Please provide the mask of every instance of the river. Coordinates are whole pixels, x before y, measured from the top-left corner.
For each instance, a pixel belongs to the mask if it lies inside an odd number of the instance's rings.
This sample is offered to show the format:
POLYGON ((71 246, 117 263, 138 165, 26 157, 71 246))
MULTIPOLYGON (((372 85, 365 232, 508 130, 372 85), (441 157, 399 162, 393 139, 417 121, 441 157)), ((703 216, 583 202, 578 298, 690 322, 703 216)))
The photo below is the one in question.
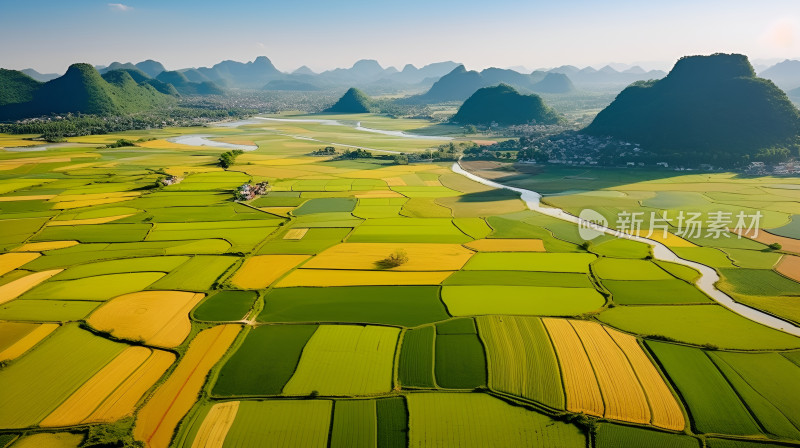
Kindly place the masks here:
MULTIPOLYGON (((720 279, 718 273, 711 267, 681 258, 660 242, 638 236, 631 235, 607 227, 591 224, 592 229, 620 238, 625 238, 650 245, 653 249, 653 257, 658 260, 671 262, 692 268, 700 272, 701 276, 696 283, 697 287, 718 303, 736 313, 750 320, 761 324, 800 337, 800 327, 772 315, 739 303, 714 286, 720 279)), ((452 170, 456 173, 487 186, 514 191, 521 194, 521 198, 531 210, 578 225, 582 224, 588 225, 586 221, 561 209, 542 206, 540 200, 542 196, 538 193, 525 189, 504 185, 481 177, 467 171, 457 162, 452 165, 452 170)))

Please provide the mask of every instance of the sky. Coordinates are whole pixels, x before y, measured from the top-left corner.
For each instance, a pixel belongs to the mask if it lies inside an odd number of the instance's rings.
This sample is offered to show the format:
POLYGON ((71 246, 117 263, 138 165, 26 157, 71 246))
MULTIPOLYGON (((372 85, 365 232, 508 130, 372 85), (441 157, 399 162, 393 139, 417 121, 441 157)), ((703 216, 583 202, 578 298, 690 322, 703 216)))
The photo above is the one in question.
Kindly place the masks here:
POLYGON ((756 62, 775 62, 785 59, 800 59, 800 5, 797 0, 567 0, 554 1, 524 0, 405 0, 401 1, 265 0, 119 0, 105 1, 83 0, 0 0, 0 67, 62 73, 74 62, 87 62, 95 65, 156 59, 170 69, 210 66, 222 60, 248 61, 262 55, 269 57, 278 69, 289 72, 304 64, 316 71, 350 66, 359 59, 376 59, 384 66, 422 65, 449 60, 464 63, 468 69, 521 66, 531 69, 568 65, 601 67, 609 63, 638 64, 646 68, 668 69, 680 56, 721 52, 745 53, 756 62))

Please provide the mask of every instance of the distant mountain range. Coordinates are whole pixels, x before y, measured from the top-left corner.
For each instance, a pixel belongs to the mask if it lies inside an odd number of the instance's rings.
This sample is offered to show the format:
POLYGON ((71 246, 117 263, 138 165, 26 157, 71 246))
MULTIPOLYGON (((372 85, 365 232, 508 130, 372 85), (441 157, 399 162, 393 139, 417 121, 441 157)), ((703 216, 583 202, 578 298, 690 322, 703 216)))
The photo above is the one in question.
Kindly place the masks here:
POLYGON ((568 77, 562 74, 541 72, 537 72, 527 75, 508 69, 489 68, 480 72, 467 70, 462 64, 435 82, 431 88, 425 93, 407 98, 403 102, 412 103, 432 103, 464 101, 480 88, 504 83, 524 91, 544 93, 568 93, 575 89, 568 77))
POLYGON ((0 119, 15 119, 52 114, 75 113, 106 115, 118 115, 135 112, 166 105, 174 100, 174 96, 163 93, 145 80, 137 82, 127 70, 111 70, 103 76, 90 64, 72 64, 64 75, 45 83, 40 82, 19 71, 7 70, 0 71, 0 107, 0 119))
POLYGON ((554 110, 547 106, 539 96, 534 94, 526 95, 521 94, 511 86, 503 83, 497 86, 480 88, 467 99, 452 118, 452 122, 462 124, 488 125, 494 123, 504 126, 531 123, 546 124, 553 124, 559 122, 559 116, 554 110))
POLYGON ((800 61, 794 60, 785 60, 759 73, 760 77, 771 80, 782 89, 788 92, 800 88, 800 61))
POLYGON ((800 111, 790 102, 785 93, 768 80, 757 77, 746 56, 737 54, 716 54, 709 56, 694 56, 681 58, 663 80, 635 83, 622 91, 612 103, 597 115, 585 132, 600 135, 607 135, 641 144, 647 149, 666 154, 703 155, 710 162, 715 156, 721 161, 730 159, 731 155, 754 154, 766 148, 796 144, 800 130, 800 111))
POLYGON ((548 70, 546 71, 550 73, 560 73, 566 75, 577 85, 582 88, 615 87, 613 86, 627 85, 633 82, 644 80, 656 79, 660 79, 666 76, 666 72, 659 70, 644 71, 641 67, 635 66, 622 71, 619 71, 609 65, 607 65, 598 70, 591 67, 586 67, 582 69, 569 65, 562 66, 548 70))

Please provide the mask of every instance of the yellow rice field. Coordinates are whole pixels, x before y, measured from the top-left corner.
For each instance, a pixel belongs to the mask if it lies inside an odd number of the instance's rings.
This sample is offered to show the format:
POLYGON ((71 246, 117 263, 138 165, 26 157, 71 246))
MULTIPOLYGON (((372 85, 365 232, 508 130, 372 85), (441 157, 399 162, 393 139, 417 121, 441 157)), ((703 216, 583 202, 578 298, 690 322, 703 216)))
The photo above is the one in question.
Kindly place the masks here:
POLYGON ((542 240, 537 239, 481 239, 464 244, 467 248, 481 252, 546 252, 542 240))
POLYGON ((87 319, 88 324, 99 330, 108 332, 118 338, 130 340, 140 340, 150 345, 166 347, 174 347, 180 345, 192 330, 188 314, 203 298, 205 294, 180 291, 143 291, 116 297, 99 308, 87 319))
POLYGON ((175 355, 169 352, 154 349, 152 355, 118 387, 85 419, 83 423, 106 422, 113 422, 132 415, 136 405, 150 388, 158 381, 175 361, 175 355))
POLYGON ((33 273, 0 286, 0 304, 8 302, 18 297, 29 290, 62 271, 62 269, 57 269, 55 270, 51 270, 33 273))
POLYGON ((93 411, 107 398, 112 394, 115 389, 150 357, 152 351, 144 347, 129 347, 121 353, 85 383, 40 423, 41 426, 50 427, 77 425, 90 416, 93 411))
POLYGON ((655 426, 678 431, 683 430, 686 422, 676 399, 651 361, 643 351, 633 336, 605 327, 606 331, 623 351, 630 362, 647 397, 651 412, 651 423, 655 426))
POLYGON ((301 240, 307 233, 309 229, 307 228, 293 228, 288 230, 282 239, 289 240, 301 240))
POLYGON ((22 266, 37 258, 42 254, 38 253, 6 253, 4 254, 0 254, 0 275, 4 275, 9 272, 22 266))
POLYGON ((175 429, 180 421, 194 404, 210 370, 226 352, 236 337, 241 327, 237 325, 220 325, 200 332, 191 343, 183 358, 171 375, 156 391, 138 413, 133 432, 135 438, 142 441, 149 447, 164 447, 168 446, 175 429))
POLYGON ((309 258, 309 256, 303 255, 260 255, 248 259, 234 275, 231 280, 234 285, 243 289, 259 289, 266 288, 276 280, 301 263, 309 258))
POLYGON ((202 423, 198 431, 192 444, 192 448, 222 448, 229 430, 233 423, 239 408, 239 401, 219 403, 212 406, 202 423))
POLYGON ((357 198, 369 199, 374 198, 400 198, 404 197, 404 196, 392 190, 369 190, 371 191, 366 191, 355 194, 356 199, 357 198))
POLYGON ((64 248, 71 247, 79 244, 79 241, 49 241, 45 242, 27 243, 14 250, 16 252, 36 252, 45 251, 64 248))
POLYGON ((598 416, 603 416, 604 412, 603 400, 598 383, 588 357, 578 336, 568 320, 549 318, 544 318, 543 322, 552 340, 561 368, 563 382, 566 394, 566 407, 568 411, 598 416))
POLYGON ((59 327, 59 324, 42 324, 20 323, 9 322, 3 325, 10 325, 33 326, 35 328, 24 336, 16 341, 0 352, 0 362, 12 360, 17 358, 32 348, 59 327))
POLYGON ((288 287, 307 286, 316 287, 337 286, 400 285, 438 285, 454 272, 452 271, 430 272, 410 272, 376 271, 336 270, 306 269, 297 269, 279 281, 276 287, 288 287))
POLYGON ((316 269, 342 269, 359 270, 384 269, 379 263, 398 250, 405 251, 409 260, 404 264, 386 269, 393 271, 453 271, 461 269, 474 253, 460 245, 456 244, 399 243, 342 243, 327 249, 316 256, 305 264, 303 268, 316 269))
POLYGON ((290 212, 294 210, 297 207, 260 207, 259 209, 268 213, 284 217, 288 217, 290 212))
POLYGON ((0 202, 28 201, 33 200, 49 200, 57 195, 28 195, 26 196, 12 196, 0 197, 0 202))
POLYGON ((591 363, 603 397, 605 406, 604 417, 619 420, 645 424, 650 422, 650 413, 648 403, 643 390, 625 355, 601 325, 593 322, 574 320, 569 321, 582 342, 591 363))
POLYGON ((128 217, 132 216, 134 214, 125 214, 121 215, 117 215, 105 217, 82 219, 67 220, 53 221, 48 222, 47 226, 66 226, 77 225, 98 224, 102 224, 111 222, 128 217))

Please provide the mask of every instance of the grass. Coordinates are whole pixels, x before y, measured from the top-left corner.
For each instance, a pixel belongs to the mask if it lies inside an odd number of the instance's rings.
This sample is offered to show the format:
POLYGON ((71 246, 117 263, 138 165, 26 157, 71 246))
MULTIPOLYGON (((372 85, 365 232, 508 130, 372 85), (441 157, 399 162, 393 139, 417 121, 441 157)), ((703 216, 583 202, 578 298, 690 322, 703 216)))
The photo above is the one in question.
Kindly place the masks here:
POLYGON ((211 295, 208 299, 201 303, 191 314, 195 319, 205 321, 228 321, 239 320, 245 317, 246 313, 251 309, 258 296, 255 292, 228 290, 224 290, 211 295))
POLYGON ((800 408, 798 400, 800 396, 800 388, 794 379, 800 372, 800 368, 777 353, 750 354, 727 352, 710 352, 710 357, 725 375, 764 427, 774 435, 795 440, 800 438, 800 432, 797 428, 800 423, 800 408))
POLYGON ((607 448, 627 446, 644 446, 652 448, 700 448, 700 440, 688 436, 672 434, 627 426, 617 425, 606 423, 598 425, 594 436, 595 446, 599 448, 607 448))
POLYGON ((650 254, 650 246, 646 244, 622 238, 616 238, 599 244, 592 247, 592 252, 608 257, 625 258, 644 258, 650 254))
POLYGON ((477 330, 475 322, 472 318, 455 318, 438 324, 435 326, 436 334, 443 335, 466 334, 477 334, 477 330))
POLYGON ((486 347, 489 372, 489 385, 492 389, 534 400, 556 409, 564 409, 565 401, 557 357, 540 319, 512 316, 486 316, 477 319, 481 339, 486 347))
POLYGON ((189 257, 181 256, 160 256, 158 257, 149 257, 119 260, 112 260, 81 265, 74 266, 67 269, 56 276, 53 280, 65 280, 76 279, 100 275, 115 274, 135 272, 162 272, 166 273, 175 269, 185 262, 189 260, 189 257))
POLYGON ((415 393, 407 396, 410 417, 409 447, 448 447, 452 446, 467 447, 502 446, 550 447, 581 448, 586 446, 586 436, 574 425, 555 421, 546 416, 519 406, 515 406, 488 395, 475 393, 415 393))
POLYGON ((244 401, 240 403, 236 417, 225 438, 225 443, 234 446, 267 446, 279 448, 290 448, 300 446, 312 448, 324 448, 328 446, 328 438, 333 402, 329 400, 308 400, 306 401, 244 401))
POLYGON ((47 299, 45 300, 15 300, 0 306, 0 319, 7 320, 32 321, 61 322, 77 321, 86 317, 89 313, 101 304, 93 301, 82 301, 72 300, 64 301, 47 299))
POLYGON ((745 435, 761 434, 760 429, 747 409, 742 403, 728 382, 702 350, 668 343, 648 341, 647 345, 655 354, 670 379, 675 385, 686 403, 695 428, 700 432, 745 435))
POLYGON ((403 336, 398 368, 398 376, 400 384, 406 387, 414 387, 431 388, 435 387, 433 376, 434 348, 435 329, 431 326, 415 329, 406 331, 403 336))
POLYGON ((435 343, 435 372, 436 382, 440 387, 448 389, 471 389, 481 386, 485 386, 487 381, 486 362, 483 346, 476 334, 444 334, 436 336, 435 343))
POLYGON ((478 253, 472 257, 464 268, 466 270, 501 270, 524 271, 559 272, 585 273, 589 271, 588 265, 597 258, 591 254, 537 253, 478 253))
POLYGON ((114 297, 142 290, 162 278, 165 274, 157 272, 140 272, 138 273, 110 274, 63 281, 51 281, 40 285, 23 295, 22 300, 61 300, 104 301, 114 297))
POLYGON ((273 239, 267 244, 261 247, 257 254, 306 254, 311 255, 316 254, 334 245, 342 242, 347 235, 351 232, 351 228, 310 228, 301 240, 273 239))
POLYGON ((292 212, 296 216, 300 216, 318 213, 345 212, 352 212, 356 205, 356 200, 348 198, 317 198, 315 199, 310 199, 292 212))
POLYGON ((206 291, 233 265, 237 258, 232 257, 215 256, 195 256, 180 267, 152 285, 151 288, 156 289, 199 291, 206 291))
POLYGON ((263 322, 338 322, 371 323, 391 325, 414 326, 445 319, 449 317, 439 298, 438 288, 434 286, 353 286, 355 287, 297 288, 283 288, 271 290, 265 297, 265 306, 257 319, 263 322))
POLYGON ((669 280, 603 280, 602 284, 611 292, 615 304, 628 305, 671 304, 704 303, 712 303, 711 299, 693 286, 681 280, 673 279, 669 280))
POLYGON ((726 290, 730 290, 738 294, 768 296, 793 295, 800 295, 800 283, 794 281, 782 276, 771 270, 765 269, 721 269, 722 282, 720 286, 726 290))
POLYGON ((443 282, 443 285, 495 285, 518 286, 561 287, 590 288, 594 286, 588 276, 582 273, 566 273, 523 271, 488 271, 466 270, 455 272, 443 282))
POLYGON ((602 279, 609 280, 668 280, 674 278, 670 274, 651 261, 641 260, 616 259, 608 258, 600 258, 592 267, 595 274, 602 279))
POLYGON ((445 286, 442 290, 442 299, 447 307, 450 314, 456 316, 495 314, 536 315, 559 316, 573 316, 593 311, 603 306, 606 299, 593 288, 571 288, 528 286, 483 285, 468 285, 464 286, 445 286))
POLYGON ((143 241, 150 230, 152 226, 148 224, 94 224, 87 225, 47 227, 37 234, 34 240, 40 241, 76 240, 83 243, 106 242, 130 242, 143 241))
POLYGON ((357 448, 363 447, 368 448, 374 447, 377 439, 376 410, 376 402, 372 400, 336 400, 334 407, 334 414, 330 437, 330 447, 357 448))
POLYGON ((623 330, 639 334, 665 336, 681 342, 698 345, 712 345, 720 348, 754 350, 795 348, 800 347, 800 338, 757 324, 718 305, 690 305, 686 306, 640 306, 616 307, 600 314, 599 320, 623 330))
POLYGON ((284 387, 294 373, 304 347, 317 329, 317 325, 267 325, 257 327, 248 332, 242 344, 225 363, 221 369, 212 390, 214 396, 229 397, 276 395, 281 393, 284 387))
POLYGON ((385 393, 391 390, 394 355, 399 333, 397 328, 371 326, 321 325, 307 343, 294 374, 283 389, 285 395, 307 395, 317 390, 321 395, 368 395, 385 393))
POLYGON ((380 448, 403 448, 408 446, 408 437, 409 417, 406 405, 406 400, 402 397, 393 397, 395 398, 382 399, 376 400, 377 428, 377 446, 380 448))

